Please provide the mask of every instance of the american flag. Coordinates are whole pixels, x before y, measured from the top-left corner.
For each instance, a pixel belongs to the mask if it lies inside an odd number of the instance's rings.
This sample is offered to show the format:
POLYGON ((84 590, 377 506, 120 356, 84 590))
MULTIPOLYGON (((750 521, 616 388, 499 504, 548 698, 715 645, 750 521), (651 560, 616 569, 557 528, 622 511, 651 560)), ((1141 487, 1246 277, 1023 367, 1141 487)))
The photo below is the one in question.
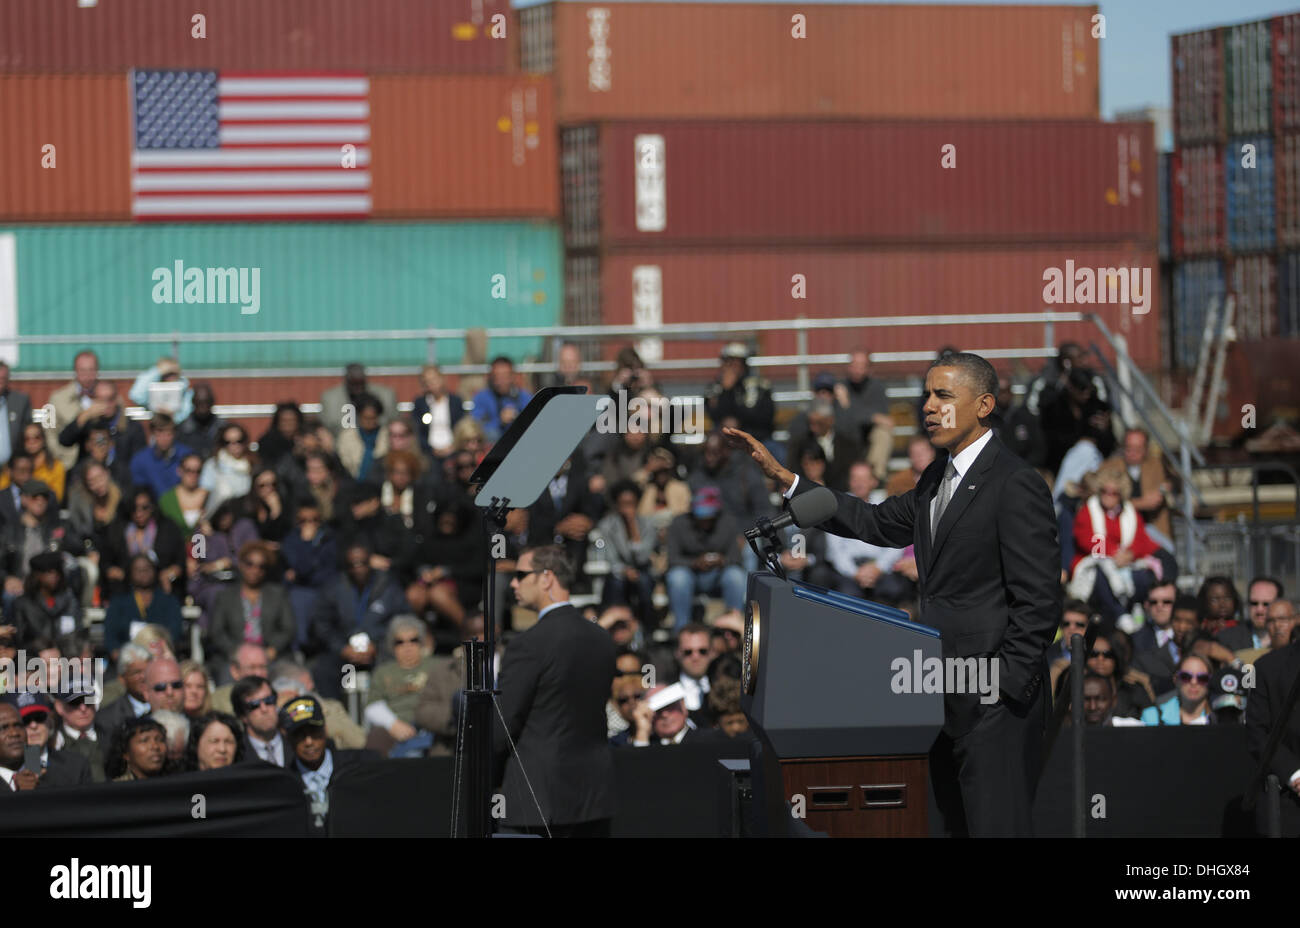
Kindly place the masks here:
POLYGON ((134 130, 132 160, 132 210, 137 220, 184 220, 297 218, 362 218, 371 211, 369 83, 365 76, 349 74, 231 74, 208 71, 137 70, 131 73, 134 130))

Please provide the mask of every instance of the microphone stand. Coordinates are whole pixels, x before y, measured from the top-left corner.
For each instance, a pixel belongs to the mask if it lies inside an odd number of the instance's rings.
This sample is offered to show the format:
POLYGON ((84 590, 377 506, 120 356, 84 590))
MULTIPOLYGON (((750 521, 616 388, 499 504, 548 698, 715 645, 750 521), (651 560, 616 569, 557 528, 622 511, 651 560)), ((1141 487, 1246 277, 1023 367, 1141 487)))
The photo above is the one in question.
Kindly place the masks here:
POLYGON ((780 530, 773 527, 771 519, 762 516, 752 528, 745 531, 744 535, 751 549, 768 570, 784 581, 788 579, 784 568, 780 561, 780 556, 784 549, 784 544, 780 536, 780 530), (767 543, 766 551, 759 547, 759 538, 765 539, 767 543))

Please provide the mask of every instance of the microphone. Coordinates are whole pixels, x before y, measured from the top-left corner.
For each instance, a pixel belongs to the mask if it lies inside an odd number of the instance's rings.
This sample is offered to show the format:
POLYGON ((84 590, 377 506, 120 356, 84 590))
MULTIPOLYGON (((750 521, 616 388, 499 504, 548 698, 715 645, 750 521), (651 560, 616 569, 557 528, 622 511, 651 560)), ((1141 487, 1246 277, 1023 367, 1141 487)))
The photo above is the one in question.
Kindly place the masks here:
POLYGON ((837 509, 837 501, 833 492, 824 486, 819 486, 792 499, 787 510, 771 520, 761 518, 756 526, 745 531, 745 537, 755 539, 765 534, 774 533, 792 525, 804 528, 812 527, 833 517, 837 509))

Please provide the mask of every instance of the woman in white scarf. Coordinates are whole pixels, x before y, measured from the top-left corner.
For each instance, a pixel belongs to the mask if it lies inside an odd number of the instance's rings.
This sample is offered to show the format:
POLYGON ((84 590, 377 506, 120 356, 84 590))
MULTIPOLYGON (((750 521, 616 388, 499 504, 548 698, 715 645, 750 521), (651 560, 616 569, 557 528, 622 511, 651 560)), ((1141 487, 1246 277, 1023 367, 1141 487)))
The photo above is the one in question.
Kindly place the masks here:
POLYGON ((1173 565, 1171 556, 1159 557, 1160 549, 1146 534, 1143 519, 1129 502, 1133 483, 1121 465, 1107 463, 1084 479, 1086 497, 1075 517, 1073 534, 1075 553, 1067 595, 1094 604, 1106 619, 1114 621, 1127 611, 1130 603, 1143 597, 1153 584, 1163 579, 1172 581, 1173 565))
POLYGON ((242 497, 249 493, 254 461, 248 446, 247 432, 238 424, 228 424, 220 430, 220 445, 216 454, 205 462, 200 477, 200 486, 210 492, 205 507, 205 516, 209 516, 227 499, 242 497))

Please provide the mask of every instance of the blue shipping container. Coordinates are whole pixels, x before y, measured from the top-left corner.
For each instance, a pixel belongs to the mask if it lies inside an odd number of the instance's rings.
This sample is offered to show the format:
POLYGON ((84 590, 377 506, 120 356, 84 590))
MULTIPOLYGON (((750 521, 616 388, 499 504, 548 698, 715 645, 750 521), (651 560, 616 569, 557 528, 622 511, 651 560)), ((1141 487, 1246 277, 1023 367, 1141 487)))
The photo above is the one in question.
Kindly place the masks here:
POLYGON ((1227 228, 1229 249, 1236 253, 1266 251, 1274 248, 1276 240, 1276 209, 1273 140, 1267 136, 1242 136, 1229 140, 1225 151, 1227 228))
MULTIPOLYGON (((67 371, 78 347, 95 347, 106 370, 143 369, 171 350, 167 342, 108 343, 101 335, 176 334, 185 368, 294 369, 338 366, 352 360, 372 365, 419 365, 426 360, 426 340, 359 337, 353 340, 254 341, 258 333, 355 331, 375 336, 386 331, 437 328, 550 326, 559 324, 563 305, 562 251, 558 224, 539 222, 452 222, 444 223, 211 224, 0 228, 0 344, 14 336, 74 336, 77 344, 18 344, 16 363, 27 371, 67 371), (195 333, 214 333, 222 340, 205 344, 185 339, 195 333)), ((491 341, 488 352, 516 357, 541 354, 540 338, 514 338, 491 341)), ((459 363, 466 347, 460 338, 437 342, 438 362, 459 363)))
POLYGON ((1221 315, 1224 293, 1224 268, 1222 262, 1207 260, 1188 262, 1180 265, 1174 270, 1172 328, 1175 364, 1184 370, 1192 368, 1196 365, 1202 339, 1208 306, 1214 301, 1221 315))

